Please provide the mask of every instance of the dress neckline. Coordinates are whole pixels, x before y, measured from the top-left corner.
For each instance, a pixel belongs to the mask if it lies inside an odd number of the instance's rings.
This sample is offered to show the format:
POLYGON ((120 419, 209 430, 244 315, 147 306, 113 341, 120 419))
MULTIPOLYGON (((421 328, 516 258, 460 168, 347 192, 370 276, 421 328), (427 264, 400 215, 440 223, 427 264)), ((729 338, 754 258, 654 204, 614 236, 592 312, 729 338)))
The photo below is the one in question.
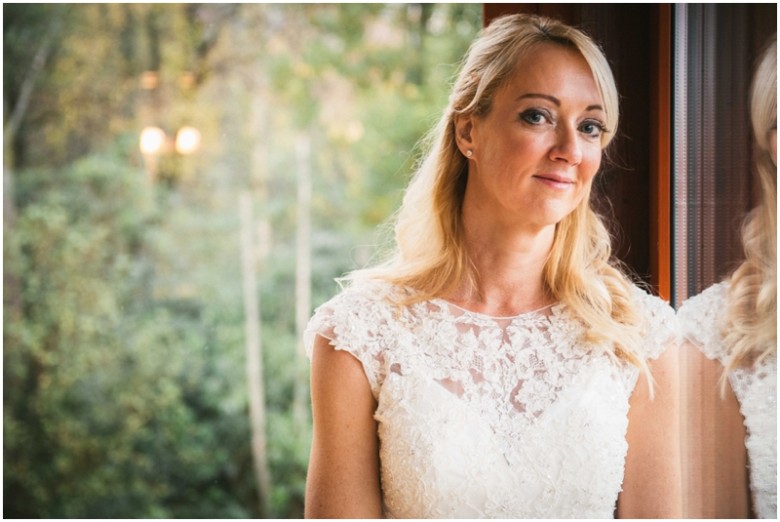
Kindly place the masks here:
POLYGON ((509 316, 497 316, 471 310, 465 308, 443 298, 434 298, 430 300, 430 302, 440 307, 449 307, 474 317, 499 321, 513 320, 526 317, 540 314, 540 313, 557 305, 557 302, 551 303, 536 309, 509 316))

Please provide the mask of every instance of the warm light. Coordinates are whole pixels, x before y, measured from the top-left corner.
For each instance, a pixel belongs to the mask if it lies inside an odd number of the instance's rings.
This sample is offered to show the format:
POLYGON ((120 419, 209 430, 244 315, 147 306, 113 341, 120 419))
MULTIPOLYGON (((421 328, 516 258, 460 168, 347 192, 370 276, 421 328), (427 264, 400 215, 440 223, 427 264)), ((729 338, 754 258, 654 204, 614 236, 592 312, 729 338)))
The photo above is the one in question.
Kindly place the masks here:
POLYGON ((140 149, 143 154, 152 155, 160 153, 165 143, 166 137, 164 131, 158 127, 147 127, 142 130, 140 137, 140 149))
POLYGON ((200 146, 201 138, 200 132, 194 127, 185 126, 180 129, 179 130, 176 137, 175 147, 177 152, 184 155, 190 154, 198 150, 200 146))
POLYGON ((143 89, 147 90, 151 90, 156 89, 159 85, 159 73, 156 71, 144 71, 140 76, 140 84, 143 89))

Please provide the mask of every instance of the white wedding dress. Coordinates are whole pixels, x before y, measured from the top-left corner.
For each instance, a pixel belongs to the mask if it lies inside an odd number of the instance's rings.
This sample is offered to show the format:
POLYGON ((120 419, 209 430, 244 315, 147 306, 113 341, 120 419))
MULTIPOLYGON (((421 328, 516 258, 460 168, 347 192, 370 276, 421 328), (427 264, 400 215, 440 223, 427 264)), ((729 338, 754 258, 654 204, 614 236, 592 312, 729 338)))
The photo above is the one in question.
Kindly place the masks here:
MULTIPOLYGON (((580 341, 583 328, 563 304, 512 317, 492 317, 462 309, 438 298, 401 308, 390 302, 403 291, 384 283, 357 283, 317 309, 304 336, 310 355, 316 333, 325 337, 338 349, 348 351, 361 362, 378 405, 375 415, 380 441, 381 477, 385 517, 399 518, 612 518, 623 479, 629 399, 638 377, 638 369, 580 341)), ((635 288, 633 296, 644 321, 645 342, 639 351, 649 358, 657 358, 669 341, 676 340, 675 312, 661 300, 635 288)))
MULTIPOLYGON (((750 470, 750 484, 754 511, 759 518, 777 518, 777 361, 776 353, 753 366, 735 369, 728 374, 729 382, 739 403, 747 434, 745 442, 750 470)), ((707 358, 725 363, 729 355, 729 347, 724 344, 721 333, 727 301, 728 283, 723 282, 713 286, 685 302, 677 313, 684 338, 696 345, 707 358)))

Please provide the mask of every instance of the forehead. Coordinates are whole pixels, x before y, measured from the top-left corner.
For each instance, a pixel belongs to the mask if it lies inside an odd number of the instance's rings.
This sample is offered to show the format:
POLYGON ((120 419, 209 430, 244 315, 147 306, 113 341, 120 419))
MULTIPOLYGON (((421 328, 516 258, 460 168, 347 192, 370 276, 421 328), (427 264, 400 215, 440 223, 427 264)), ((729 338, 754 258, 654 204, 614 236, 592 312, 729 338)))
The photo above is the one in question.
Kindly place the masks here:
POLYGON ((529 93, 550 95, 562 99, 582 100, 589 105, 598 104, 603 105, 595 79, 588 63, 577 49, 552 43, 542 43, 534 46, 518 58, 512 72, 498 95, 517 97, 529 93))

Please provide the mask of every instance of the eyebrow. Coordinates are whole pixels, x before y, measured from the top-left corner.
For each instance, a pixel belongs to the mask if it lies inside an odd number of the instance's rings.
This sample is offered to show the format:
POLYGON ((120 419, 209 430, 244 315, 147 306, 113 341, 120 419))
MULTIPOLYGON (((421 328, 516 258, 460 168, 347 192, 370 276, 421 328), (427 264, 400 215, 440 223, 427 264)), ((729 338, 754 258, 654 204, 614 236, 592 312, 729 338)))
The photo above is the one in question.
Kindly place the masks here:
MULTIPOLYGON (((540 98, 545 99, 552 102, 557 106, 562 105, 559 99, 551 95, 544 94, 538 93, 527 93, 517 97, 516 100, 518 101, 522 99, 529 98, 540 98)), ((603 106, 597 104, 587 106, 585 111, 595 110, 599 110, 604 111, 603 106)))

